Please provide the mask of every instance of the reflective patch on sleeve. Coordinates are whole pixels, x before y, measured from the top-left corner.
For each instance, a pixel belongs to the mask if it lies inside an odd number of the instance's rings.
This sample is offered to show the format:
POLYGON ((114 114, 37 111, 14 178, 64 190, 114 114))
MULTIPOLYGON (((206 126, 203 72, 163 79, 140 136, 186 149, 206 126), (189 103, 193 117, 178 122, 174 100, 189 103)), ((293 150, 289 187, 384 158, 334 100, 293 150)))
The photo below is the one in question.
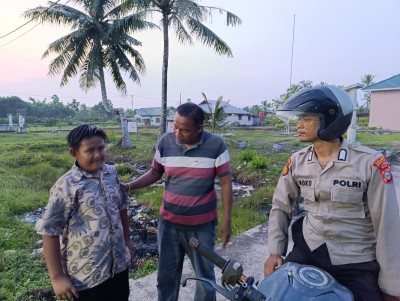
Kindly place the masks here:
POLYGON ((381 175, 382 179, 385 184, 389 184, 393 182, 393 176, 391 171, 390 166, 385 156, 381 156, 373 163, 373 167, 374 165, 378 170, 381 175))
POLYGON ((289 158, 283 170, 282 175, 284 176, 288 174, 290 166, 291 166, 291 158, 289 158))

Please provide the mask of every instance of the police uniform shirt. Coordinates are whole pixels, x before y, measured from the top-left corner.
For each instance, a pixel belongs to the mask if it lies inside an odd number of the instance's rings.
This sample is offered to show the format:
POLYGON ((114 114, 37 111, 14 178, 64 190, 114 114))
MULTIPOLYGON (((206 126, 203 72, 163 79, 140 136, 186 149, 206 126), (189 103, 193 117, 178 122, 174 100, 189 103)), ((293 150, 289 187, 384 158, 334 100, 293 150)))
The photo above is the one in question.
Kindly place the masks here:
POLYGON ((303 235, 311 251, 326 243, 333 265, 365 262, 377 259, 381 269, 379 280, 379 284, 382 290, 393 295, 400 295, 400 283, 397 279, 400 268, 400 261, 398 257, 400 252, 400 217, 396 193, 389 164, 384 156, 379 152, 355 143, 349 145, 347 141, 343 141, 337 156, 323 168, 319 163, 316 157, 312 146, 302 149, 291 156, 288 161, 278 182, 273 198, 273 202, 269 220, 268 245, 271 254, 286 255, 288 240, 288 228, 291 218, 291 210, 293 202, 300 194, 304 199, 304 203, 307 214, 303 221, 303 235))

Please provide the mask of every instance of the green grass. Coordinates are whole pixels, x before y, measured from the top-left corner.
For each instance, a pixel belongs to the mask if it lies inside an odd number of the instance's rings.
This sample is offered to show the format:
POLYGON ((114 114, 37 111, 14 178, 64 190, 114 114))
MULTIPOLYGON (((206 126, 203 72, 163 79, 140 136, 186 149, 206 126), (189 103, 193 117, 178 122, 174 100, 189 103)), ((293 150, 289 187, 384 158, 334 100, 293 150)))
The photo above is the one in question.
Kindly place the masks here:
POLYGON ((373 148, 378 150, 381 149, 389 149, 393 151, 397 150, 398 151, 399 151, 400 145, 400 133, 385 133, 365 132, 358 132, 356 136, 357 141, 358 141, 365 145, 373 148))
MULTIPOLYGON (((34 232, 33 225, 20 221, 20 217, 47 204, 49 189, 57 179, 72 166, 73 158, 69 156, 65 133, 29 132, 24 134, 8 133, 0 133, 0 226, 0 300, 15 300, 28 291, 40 288, 51 288, 49 279, 42 255, 34 255, 33 251, 39 247, 38 241, 40 237, 34 232)), ((307 145, 299 143, 294 135, 285 135, 282 130, 270 129, 254 130, 244 129, 228 131, 235 135, 226 139, 231 157, 233 175, 235 179, 244 184, 252 184, 257 188, 251 196, 234 199, 232 228, 234 236, 266 221, 265 208, 270 204, 277 180, 289 156, 293 151, 307 145), (235 146, 237 141, 245 141, 247 146, 244 150, 235 146), (284 147, 283 151, 276 152, 273 147, 277 142, 284 147)), ((135 172, 130 164, 139 163, 149 166, 153 156, 158 134, 158 129, 139 129, 139 134, 131 134, 133 149, 121 149, 118 145, 121 139, 121 133, 117 130, 106 130, 110 140, 107 146, 107 162, 117 164, 122 180, 127 181, 135 172)), ((396 133, 378 135, 374 132, 357 132, 357 139, 366 145, 379 149, 385 148, 394 151, 400 151, 400 134, 396 133)), ((135 199, 150 208, 149 214, 153 218, 157 217, 162 195, 162 187, 148 187, 134 192, 135 199)), ((140 271, 130 277, 137 278, 157 269, 157 261, 152 259, 142 261, 140 271)))

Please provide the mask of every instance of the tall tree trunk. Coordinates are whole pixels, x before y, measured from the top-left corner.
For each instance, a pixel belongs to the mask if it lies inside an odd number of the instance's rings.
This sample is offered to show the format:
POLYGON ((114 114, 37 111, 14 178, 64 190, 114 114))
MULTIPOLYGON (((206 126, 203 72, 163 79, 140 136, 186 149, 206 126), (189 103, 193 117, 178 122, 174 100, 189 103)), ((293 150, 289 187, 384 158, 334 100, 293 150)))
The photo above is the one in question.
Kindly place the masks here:
POLYGON ((101 91, 102 99, 102 103, 106 111, 110 113, 115 113, 112 106, 111 102, 109 101, 107 97, 107 93, 104 76, 104 72, 103 69, 100 68, 99 72, 100 72, 99 80, 100 82, 101 91))
POLYGON ((123 148, 132 148, 132 145, 129 134, 128 129, 127 123, 124 110, 123 108, 118 109, 114 109, 111 102, 107 97, 106 85, 105 84, 104 73, 103 69, 100 68, 99 73, 100 71, 100 83, 102 98, 102 103, 106 111, 120 116, 121 126, 123 134, 121 146, 123 148))
POLYGON ((161 122, 160 129, 159 138, 166 132, 167 124, 167 95, 168 73, 169 51, 169 36, 168 32, 169 28, 168 12, 163 12, 162 26, 163 28, 163 44, 164 48, 163 50, 162 81, 162 85, 161 108, 161 122))

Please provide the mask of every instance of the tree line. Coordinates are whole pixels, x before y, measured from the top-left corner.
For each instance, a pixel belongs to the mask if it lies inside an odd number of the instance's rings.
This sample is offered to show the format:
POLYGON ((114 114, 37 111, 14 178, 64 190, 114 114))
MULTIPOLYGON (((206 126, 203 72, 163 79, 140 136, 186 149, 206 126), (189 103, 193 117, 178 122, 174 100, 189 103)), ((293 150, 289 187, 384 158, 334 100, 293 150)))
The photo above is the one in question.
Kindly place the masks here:
MULTIPOLYGON (((106 109, 101 101, 96 105, 92 107, 88 107, 84 104, 74 99, 66 105, 62 103, 57 95, 52 95, 50 103, 45 100, 38 100, 30 97, 27 102, 16 96, 6 97, 0 97, 0 124, 8 124, 8 114, 13 114, 13 123, 17 123, 19 110, 26 110, 27 116, 26 120, 28 124, 38 124, 46 126, 53 126, 61 124, 73 125, 82 122, 102 122, 107 121, 114 122, 118 122, 116 115, 106 109)), ((262 111, 266 116, 270 113, 274 113, 278 106, 288 99, 292 95, 303 88, 313 86, 313 82, 309 80, 303 80, 296 84, 292 84, 286 91, 277 98, 270 100, 264 100, 259 104, 243 107, 242 109, 255 115, 259 115, 262 111)), ((223 96, 219 96, 215 109, 210 109, 211 115, 210 119, 212 124, 221 126, 225 118, 222 102, 223 96)), ((370 93, 366 93, 364 97, 364 104, 358 107, 358 111, 363 112, 368 112, 370 104, 370 93)), ((375 76, 370 74, 365 74, 360 80, 365 87, 373 84, 375 76)), ((134 111, 130 109, 125 111, 127 117, 134 117, 134 111)), ((208 101, 206 95, 202 92, 203 100, 208 101)), ((319 84, 327 84, 324 81, 319 84)))
MULTIPOLYGON (((9 114, 12 114, 13 118, 13 124, 18 124, 18 114, 22 114, 24 110, 26 113, 26 122, 28 126, 38 125, 49 126, 56 126, 62 124, 72 125, 84 122, 92 123, 108 121, 118 124, 118 117, 114 114, 106 111, 101 102, 100 102, 92 107, 88 107, 83 103, 81 103, 75 99, 65 105, 59 98, 57 95, 53 95, 51 101, 47 102, 46 100, 37 100, 31 97, 27 102, 16 96, 6 97, 0 97, 0 124, 9 124, 9 114)), ((131 110, 127 112, 127 116, 133 115, 132 114, 131 110)))

